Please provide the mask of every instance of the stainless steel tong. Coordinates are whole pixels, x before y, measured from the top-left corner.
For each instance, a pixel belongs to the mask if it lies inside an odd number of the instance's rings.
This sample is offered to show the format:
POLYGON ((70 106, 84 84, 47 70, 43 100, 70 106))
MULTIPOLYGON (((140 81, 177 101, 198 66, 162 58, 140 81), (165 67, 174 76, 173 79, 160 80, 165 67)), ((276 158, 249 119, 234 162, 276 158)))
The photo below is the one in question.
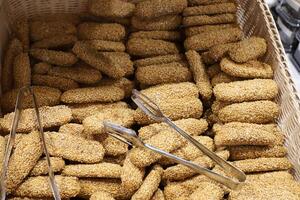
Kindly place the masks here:
POLYGON ((126 128, 122 126, 106 121, 103 123, 107 133, 113 137, 131 146, 148 149, 168 158, 176 162, 177 163, 184 165, 192 169, 201 174, 205 175, 210 178, 230 188, 231 189, 237 189, 241 182, 237 182, 227 177, 225 177, 210 170, 202 167, 190 161, 186 160, 167 152, 150 145, 145 143, 139 138, 134 130, 126 128))
MULTIPOLYGON (((170 156, 170 154, 166 152, 162 154, 166 156, 197 171, 198 172, 207 176, 214 180, 215 180, 223 184, 232 189, 237 188, 240 184, 246 180, 246 175, 240 170, 210 150, 200 143, 187 133, 175 124, 167 117, 163 114, 158 105, 157 105, 149 98, 143 94, 136 90, 133 90, 132 99, 139 108, 152 119, 159 122, 164 122, 167 124, 186 139, 190 142, 210 158, 224 169, 225 173, 230 174, 240 182, 234 181, 234 180, 215 173, 210 170, 208 170, 183 159, 181 159, 175 156, 170 156)), ((150 146, 139 142, 139 145, 148 148, 150 146)), ((157 148, 151 147, 149 148, 157 152, 157 148)), ((136 140, 132 144, 136 145, 138 139, 134 139, 136 140)), ((131 131, 131 139, 135 137, 131 131)), ((129 134, 126 131, 124 135, 129 134)), ((162 152, 161 150, 158 151, 162 152)))
POLYGON ((61 200, 60 194, 56 182, 54 178, 54 174, 51 166, 49 154, 46 145, 44 133, 39 111, 36 99, 36 97, 33 90, 31 86, 27 86, 22 88, 21 88, 18 93, 16 102, 15 107, 15 112, 12 125, 8 139, 7 145, 6 146, 4 160, 2 166, 2 171, 0 183, 1 191, 1 200, 5 200, 6 198, 6 176, 8 168, 9 160, 10 157, 12 153, 15 142, 16 132, 19 122, 21 114, 22 109, 22 98, 26 95, 31 95, 33 103, 37 121, 38 128, 40 133, 40 137, 42 144, 44 154, 45 154, 49 172, 49 180, 51 189, 55 200, 61 200))

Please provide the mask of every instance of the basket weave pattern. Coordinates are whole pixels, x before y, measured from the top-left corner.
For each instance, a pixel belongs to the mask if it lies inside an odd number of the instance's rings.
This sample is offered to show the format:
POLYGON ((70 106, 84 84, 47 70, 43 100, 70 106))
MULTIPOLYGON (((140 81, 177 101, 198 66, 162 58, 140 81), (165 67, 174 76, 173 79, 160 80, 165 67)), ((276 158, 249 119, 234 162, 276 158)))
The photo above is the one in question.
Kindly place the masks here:
MULTIPOLYGON (((264 62, 266 62, 272 66, 275 72, 274 80, 278 83, 280 92, 276 100, 280 106, 281 110, 280 116, 277 123, 286 137, 286 145, 288 149, 288 157, 292 162, 294 166, 294 174, 296 179, 300 180, 300 109, 300 101, 290 74, 287 67, 286 57, 283 49, 275 23, 268 7, 264 0, 236 0, 238 7, 237 18, 240 26, 244 32, 246 37, 253 35, 264 37, 268 43, 268 51, 264 58, 264 62)), ((4 0, 0 1, 0 58, 2 61, 3 51, 14 23, 17 19, 34 17, 38 15, 58 13, 80 13, 86 11, 87 7, 87 0, 4 0)))

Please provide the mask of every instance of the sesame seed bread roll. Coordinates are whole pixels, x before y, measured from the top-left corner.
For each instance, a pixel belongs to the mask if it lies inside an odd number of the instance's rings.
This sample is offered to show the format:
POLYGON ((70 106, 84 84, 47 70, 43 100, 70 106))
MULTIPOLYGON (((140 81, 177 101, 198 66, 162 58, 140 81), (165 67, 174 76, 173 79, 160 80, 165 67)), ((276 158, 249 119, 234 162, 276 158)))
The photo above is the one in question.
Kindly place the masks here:
POLYGON ((34 74, 38 74, 43 75, 47 74, 50 69, 51 67, 52 69, 52 65, 49 64, 45 62, 40 62, 36 64, 35 64, 32 69, 32 73, 34 74))
POLYGON ((84 128, 82 124, 70 123, 60 126, 59 131, 57 132, 62 133, 69 134, 73 135, 87 139, 95 139, 91 136, 89 136, 84 133, 84 128))
POLYGON ((135 123, 134 118, 134 110, 133 110, 129 108, 108 108, 101 111, 99 112, 94 115, 88 117, 84 119, 82 123, 84 127, 86 135, 87 134, 104 134, 105 130, 103 122, 105 121, 109 121, 118 124, 122 126, 129 127, 133 125, 135 123))
POLYGON ((69 22, 60 20, 61 21, 34 21, 30 23, 30 37, 32 41, 38 41, 44 39, 49 38, 60 35, 76 34, 77 31, 75 25, 69 22))
POLYGON ((2 85, 1 84, 2 90, 2 92, 5 92, 13 88, 13 81, 14 83, 13 74, 14 74, 13 69, 15 67, 13 67, 15 59, 16 56, 22 53, 23 49, 22 44, 19 39, 13 38, 15 39, 10 40, 6 50, 4 54, 2 69, 1 81, 2 85))
MULTIPOLYGON (((72 116, 71 109, 64 105, 60 105, 51 107, 46 106, 39 108, 40 118, 44 129, 60 126, 69 122, 72 120, 72 116)), ((33 108, 29 108, 22 111, 22 115, 17 129, 16 132, 28 133, 29 132, 36 127, 36 117, 35 112, 33 108)), ((3 118, 0 118, 0 124, 2 128, 3 131, 8 132, 11 130, 11 126, 14 115, 14 112, 6 114, 3 118)))
POLYGON ((181 36, 180 32, 176 31, 137 31, 139 32, 134 32, 130 34, 130 38, 136 38, 153 39, 161 40, 174 41, 180 41, 182 37, 181 36))
MULTIPOLYGON (((171 152, 185 145, 186 141, 177 132, 172 129, 168 127, 163 126, 159 132, 150 137, 144 140, 144 142, 158 148, 168 152, 171 152)), ((138 167, 143 167, 148 166, 162 158, 162 156, 151 151, 143 149, 138 148, 134 148, 130 155, 130 159, 132 163, 138 167)), ((190 123, 190 120, 183 120, 181 121, 175 121, 175 124, 191 135, 198 135, 204 132, 207 128, 207 124, 203 124, 199 121, 202 126, 196 127, 194 123, 190 123)))
MULTIPOLYGON (((176 199, 180 198, 185 199, 183 198, 188 198, 188 196, 193 192, 191 192, 181 184, 179 184, 183 182, 184 181, 179 181, 178 183, 176 182, 170 182, 165 186, 164 191, 164 195, 166 200, 176 199), (178 184, 175 184, 176 183, 178 184)), ((189 180, 191 179, 186 179, 189 180)))
MULTIPOLYGON (((108 71, 107 64, 105 63, 105 59, 103 55, 102 54, 97 52, 97 50, 93 48, 85 41, 77 41, 73 47, 72 51, 76 54, 76 56, 88 64, 97 69, 100 69, 108 71)), ((119 71, 118 71, 119 73, 121 72, 119 71)))
MULTIPOLYGON (((190 118, 186 119, 181 119, 173 122, 178 126, 181 127, 186 128, 185 130, 194 136, 200 135, 206 131, 208 127, 207 121, 204 119, 199 119, 190 118)), ((160 133, 161 131, 165 130, 172 131, 172 128, 167 125, 164 123, 156 123, 140 128, 138 132, 139 132, 139 136, 142 140, 146 140, 151 138, 153 136, 160 133)), ((187 146, 185 146, 181 148, 185 148, 187 146)), ((180 149, 177 150, 180 151, 180 149)))
POLYGON ((203 175, 198 175, 184 181, 172 182, 168 182, 164 189, 164 193, 166 200, 168 200, 180 198, 187 198, 199 187, 204 183, 207 182, 211 182, 211 179, 210 179, 203 175))
POLYGON ((103 40, 85 40, 87 41, 82 41, 80 42, 85 43, 98 51, 109 52, 125 52, 126 47, 125 46, 123 43, 124 42, 119 42, 103 40))
POLYGON ((185 8, 183 12, 183 16, 187 16, 204 15, 212 15, 217 14, 232 13, 236 13, 237 9, 235 4, 233 3, 219 3, 221 4, 216 4, 200 6, 190 7, 185 8))
POLYGON ((27 52, 29 49, 30 43, 29 34, 30 30, 28 21, 26 20, 20 20, 15 23, 15 27, 14 29, 16 36, 22 43, 24 52, 27 52))
POLYGON ((123 78, 117 79, 111 79, 105 78, 100 81, 97 85, 100 86, 115 86, 120 88, 124 91, 125 95, 125 98, 127 98, 131 96, 132 90, 133 90, 135 85, 134 81, 132 81, 124 77, 123 78))
POLYGON ((79 84, 73 80, 65 78, 53 76, 48 75, 44 75, 34 74, 32 77, 32 83, 33 85, 42 86, 46 86, 56 88, 62 91, 65 91, 74 89, 79 87, 79 84))
MULTIPOLYGON (((48 175, 49 171, 47 162, 46 158, 42 158, 44 159, 40 159, 31 171, 30 174, 30 176, 37 176, 44 175, 48 175)), ((50 161, 52 169, 52 170, 54 173, 59 172, 65 167, 65 162, 62 158, 56 157, 50 157, 50 161)))
POLYGON ((94 193, 100 191, 109 193, 115 198, 121 195, 122 191, 121 181, 118 179, 98 179, 87 178, 83 179, 79 179, 80 187, 80 192, 77 197, 88 198, 94 193))
MULTIPOLYGON (((59 104, 60 100, 61 92, 57 89, 49 87, 39 86, 33 86, 32 89, 35 95, 37 103, 39 107, 44 106, 54 106, 59 104)), ((1 99, 1 103, 2 111, 6 112, 10 112, 14 111, 16 101, 19 90, 17 89, 13 89, 3 94, 1 99)), ((32 96, 30 95, 24 95, 22 99, 22 108, 24 109, 29 108, 34 108, 32 96)))
POLYGON ((232 2, 232 0, 188 0, 188 4, 191 5, 207 5, 216 4, 225 3, 232 2))
POLYGON ((15 58, 13 65, 13 74, 14 84, 14 88, 18 89, 23 87, 31 85, 31 69, 29 57, 27 53, 22 53, 18 55, 15 58))
POLYGON ((273 145, 281 145, 281 147, 284 143, 284 138, 283 134, 279 129, 276 124, 258 124, 248 123, 234 122, 230 122, 232 123, 227 123, 223 125, 226 127, 235 128, 239 129, 246 128, 251 128, 258 129, 264 131, 270 132, 271 133, 275 136, 276 140, 277 141, 274 141, 273 145))
POLYGON ((190 66, 191 70, 193 73, 193 77, 199 92, 202 98, 206 100, 210 99, 212 95, 212 87, 208 76, 206 73, 205 65, 203 64, 201 56, 195 51, 189 51, 185 53, 190 66))
POLYGON ((133 151, 131 150, 127 153, 122 169, 121 176, 122 186, 128 190, 128 191, 132 191, 135 192, 141 186, 143 182, 143 178, 145 173, 145 169, 143 168, 139 168, 132 163, 130 159, 130 153, 133 151))
POLYGON ((86 63, 95 68, 99 70, 110 77, 116 79, 120 78, 131 72, 133 73, 133 64, 131 60, 129 55, 123 52, 99 52, 94 49, 88 45, 80 41, 76 42, 72 50, 78 57, 86 63))
POLYGON ((127 154, 121 154, 123 155, 115 156, 105 156, 103 160, 103 162, 106 162, 116 164, 123 166, 124 164, 125 159, 126 155, 127 154))
POLYGON ((257 129, 254 127, 249 126, 249 127, 238 128, 227 126, 218 125, 216 124, 213 129, 215 134, 214 140, 216 145, 219 146, 228 146, 249 145, 257 145, 261 146, 268 145, 272 145, 276 140, 276 136, 272 133, 259 129, 257 129))
POLYGON ((223 72, 219 72, 219 73, 212 77, 211 82, 211 83, 214 88, 217 84, 224 83, 229 83, 235 81, 240 80, 239 78, 231 76, 223 72))
POLYGON ((187 0, 163 0, 165 1, 157 0, 151 0, 147 1, 140 1, 140 2, 136 4, 136 7, 134 15, 140 18, 145 19, 150 19, 159 17, 167 15, 178 14, 182 12, 187 6, 187 0))
POLYGON ((127 43, 127 49, 128 53, 132 55, 144 57, 148 57, 162 55, 174 54, 179 53, 179 51, 175 43, 165 41, 161 40, 148 39, 136 38, 131 38, 127 43))
POLYGON ((57 35, 59 36, 55 36, 48 38, 43 39, 39 41, 34 42, 31 46, 31 48, 41 48, 48 49, 66 47, 70 47, 74 45, 77 40, 77 37, 73 35, 57 35))
POLYGON ((200 51, 207 50, 212 47, 216 45, 239 41, 242 37, 243 33, 242 32, 239 28, 229 28, 227 29, 222 29, 217 31, 211 32, 206 32, 195 35, 191 37, 189 37, 185 40, 184 45, 187 50, 193 50, 200 51))
POLYGON ((230 102, 256 101, 257 100, 271 100, 275 98, 278 93, 278 87, 275 81, 271 79, 252 79, 254 80, 237 81, 229 83, 225 83, 217 84, 214 88, 213 90, 217 100, 221 101, 230 102))
POLYGON ((188 38, 189 37, 205 32, 211 32, 223 29, 236 27, 236 25, 234 24, 232 24, 228 23, 230 24, 225 24, 209 25, 198 26, 186 27, 185 30, 185 34, 188 38))
POLYGON ((100 142, 85 139, 81 137, 70 134, 65 133, 51 132, 47 132, 45 136, 46 138, 46 142, 48 149, 50 155, 56 157, 61 157, 64 159, 77 162, 84 163, 97 163, 103 160, 104 155, 105 151, 103 147, 100 142))
POLYGON ((110 193, 101 191, 100 191, 93 193, 90 198, 90 200, 115 200, 115 198, 113 198, 113 197, 110 193))
POLYGON ((213 183, 209 182, 202 182, 201 184, 189 197, 190 200, 208 199, 213 200, 219 200, 223 199, 224 193, 223 189, 217 185, 213 183))
POLYGON ((151 200, 165 200, 165 198, 162 190, 161 189, 157 189, 157 190, 152 197, 151 200))
POLYGON ((283 182, 281 181, 277 181, 275 182, 260 182, 248 183, 246 184, 238 190, 236 191, 232 191, 229 196, 229 199, 233 199, 240 200, 249 199, 253 198, 258 199, 271 200, 275 198, 279 200, 290 199, 290 200, 295 199, 299 199, 299 187, 296 181, 287 181, 283 182))
POLYGON ((258 124, 274 122, 277 117, 279 116, 279 109, 277 104, 273 102, 269 101, 256 101, 252 102, 249 102, 237 103, 229 105, 221 109, 218 114, 219 119, 223 122, 239 122, 258 123, 258 124))
POLYGON ((192 79, 192 75, 188 68, 184 67, 185 66, 178 62, 175 62, 171 63, 156 65, 152 65, 141 67, 138 68, 136 72, 136 79, 142 84, 150 85, 154 85, 168 83, 176 83, 189 81, 192 79))
POLYGON ((147 20, 143 20, 137 17, 133 16, 131 19, 131 24, 134 29, 148 31, 154 30, 158 31, 169 30, 174 30, 178 28, 181 24, 182 20, 182 17, 179 15, 166 15, 168 16, 163 16, 155 19, 147 20))
POLYGON ((163 173, 163 169, 158 165, 155 165, 150 172, 146 177, 142 185, 141 186, 137 191, 131 198, 133 200, 146 199, 150 200, 153 195, 158 188, 161 180, 161 177, 163 173))
POLYGON ((31 49, 30 51, 30 55, 35 58, 44 62, 46 62, 50 64, 64 66, 71 66, 77 62, 78 60, 76 56, 72 53, 67 52, 50 50, 44 49, 31 49))
MULTIPOLYGON (((194 145, 188 142, 185 145, 171 152, 172 154, 184 159, 189 160, 194 160, 198 157, 203 156, 203 152, 198 150, 194 145)), ((213 139, 207 136, 194 136, 192 137, 198 141, 198 142, 202 144, 209 149, 209 150, 214 151, 215 148, 213 139)), ((170 165, 175 164, 175 162, 166 158, 162 157, 164 158, 160 159, 159 163, 163 165, 170 165)))
POLYGON ((227 149, 230 151, 230 159, 233 160, 238 160, 253 159, 263 157, 267 157, 265 158, 272 157, 282 157, 286 156, 287 152, 287 150, 284 146, 280 145, 274 145, 276 146, 270 145, 272 146, 232 146, 227 149))
MULTIPOLYGON (((115 68, 118 70, 123 71, 121 72, 125 74, 122 76, 128 76, 133 74, 134 72, 133 62, 132 62, 129 54, 124 52, 103 52, 102 54, 107 61, 106 61, 109 65, 111 70, 106 73, 106 71, 103 72, 107 74, 107 75, 115 79, 123 78, 120 76, 112 74, 113 73, 113 69, 111 68, 115 68)), ((101 69, 100 70, 101 72, 101 69)))
POLYGON ((241 170, 246 173, 260 172, 277 171, 283 170, 287 170, 291 169, 292 165, 288 159, 286 158, 259 158, 255 159, 251 159, 236 161, 233 162, 233 166, 234 165, 241 170))
POLYGON ((249 78, 273 78, 273 70, 271 66, 265 63, 255 60, 251 60, 245 63, 240 64, 236 63, 231 60, 227 58, 223 58, 220 63, 221 69, 224 72, 229 75, 234 77, 249 78))
POLYGON ((134 66, 139 67, 147 66, 151 65, 164 64, 175 62, 178 62, 184 60, 184 56, 181 54, 171 54, 167 55, 161 56, 156 56, 148 58, 140 59, 134 61, 134 66))
POLYGON ((292 174, 287 171, 276 171, 272 172, 269 172, 253 174, 249 174, 247 177, 247 180, 251 181, 249 182, 260 181, 266 180, 271 181, 283 181, 287 180, 290 181, 294 180, 294 178, 292 174))
POLYGON ((62 172, 63 175, 67 176, 86 177, 105 178, 120 178, 122 168, 120 165, 102 162, 103 163, 91 164, 82 164, 66 165, 62 172))
POLYGON ((128 108, 128 105, 124 102, 118 102, 114 103, 98 103, 90 104, 92 103, 75 104, 71 104, 69 107, 71 108, 72 114, 74 120, 81 123, 86 117, 94 115, 99 112, 100 112, 105 109, 110 108, 128 108))
MULTIPOLYGON (((148 140, 146 140, 147 144, 149 144, 158 148, 164 151, 170 152, 179 147, 182 146, 183 141, 180 141, 178 137, 174 137, 174 135, 173 133, 169 132, 165 132, 164 135, 160 134, 158 134, 154 136, 148 140), (168 139, 166 138, 170 136, 172 136, 173 138, 169 138, 169 142, 164 142, 166 141, 163 141, 168 139)), ((140 168, 148 166, 158 161, 162 156, 153 152, 149 150, 137 148, 133 148, 132 153, 130 155, 130 159, 132 163, 136 166, 140 168)))
POLYGON ((88 22, 84 22, 78 26, 78 35, 79 39, 84 40, 100 40, 117 41, 121 41, 125 38, 125 34, 126 34, 124 26, 121 25, 116 23, 100 23, 88 22))
MULTIPOLYGON (((181 181, 191 177, 197 173, 196 171, 184 165, 180 164, 176 164, 176 165, 169 167, 164 170, 163 178, 164 180, 173 181, 181 181)), ((202 167, 210 169, 210 168, 214 167, 214 163, 208 156, 202 155, 192 160, 192 162, 202 167)), ((217 156, 218 155, 226 160, 229 156, 229 152, 227 151, 223 152, 222 150, 221 152, 217 152, 217 156)))
POLYGON ((219 14, 215 15, 211 15, 213 16, 208 15, 204 15, 192 16, 183 17, 182 24, 186 27, 196 26, 209 25, 223 24, 234 23, 236 22, 236 16, 233 14, 219 14))
POLYGON ((105 155, 110 156, 114 156, 114 157, 126 154, 126 153, 128 150, 128 145, 123 142, 120 141, 113 137, 109 136, 101 142, 105 150, 105 155))
MULTIPOLYGON (((39 176, 37 177, 30 177, 24 182, 20 185, 14 193, 19 196, 25 196, 35 198, 52 198, 53 196, 52 190, 51 190, 49 182, 49 178, 46 176, 39 176)), ((80 190, 80 186, 77 177, 69 177, 57 175, 56 177, 55 175, 55 180, 58 186, 59 191, 62 198, 67 198, 76 197, 80 190)))
POLYGON ((135 8, 135 4, 128 2, 120 0, 92 0, 88 2, 88 11, 93 15, 100 17, 111 17, 122 18, 131 17, 133 14, 135 8))
POLYGON ((229 55, 232 60, 239 63, 243 63, 257 58, 262 56, 266 53, 267 49, 267 44, 264 38, 254 37, 250 37, 250 38, 240 41, 242 42, 237 43, 236 47, 231 48, 229 51, 229 55))
POLYGON ((183 82, 179 83, 175 83, 163 84, 150 87, 146 89, 139 91, 154 101, 157 101, 170 98, 184 98, 188 96, 198 98, 198 92, 197 88, 195 84, 190 82, 183 82))
POLYGON ((101 73, 97 70, 85 64, 78 64, 77 66, 69 67, 60 67, 62 66, 57 67, 53 67, 48 71, 48 75, 53 76, 60 77, 64 78, 71 79, 79 83, 88 84, 93 84, 99 82, 102 78, 102 77, 101 73))
MULTIPOLYGON (((202 114, 203 110, 202 102, 198 98, 190 97, 186 97, 184 98, 180 98, 166 99, 154 102, 159 106, 159 107, 163 114, 173 120, 176 120, 184 118, 200 118, 202 114)), ((135 119, 138 124, 143 125, 150 124, 156 122, 151 119, 139 109, 137 109, 135 113, 135 119)))
POLYGON ((30 133, 21 138, 17 144, 16 145, 14 151, 11 156, 7 171, 6 180, 6 188, 8 192, 9 193, 10 193, 16 190, 17 188, 29 174, 36 164, 41 156, 43 151, 42 148, 40 141, 40 137, 39 132, 35 131, 34 131, 30 133))
POLYGON ((216 63, 222 60, 222 58, 226 56, 229 50, 233 48, 238 44, 236 43, 226 43, 224 44, 216 45, 209 49, 206 55, 209 58, 206 58, 206 60, 209 59, 209 60, 208 64, 212 63, 216 63), (211 60, 211 63, 210 61, 211 60))
POLYGON ((100 86, 98 87, 81 88, 70 90, 69 90, 63 93, 61 97, 61 101, 65 103, 82 103, 107 102, 111 102, 118 101, 124 98, 124 91, 121 89, 117 87, 113 86, 100 86))

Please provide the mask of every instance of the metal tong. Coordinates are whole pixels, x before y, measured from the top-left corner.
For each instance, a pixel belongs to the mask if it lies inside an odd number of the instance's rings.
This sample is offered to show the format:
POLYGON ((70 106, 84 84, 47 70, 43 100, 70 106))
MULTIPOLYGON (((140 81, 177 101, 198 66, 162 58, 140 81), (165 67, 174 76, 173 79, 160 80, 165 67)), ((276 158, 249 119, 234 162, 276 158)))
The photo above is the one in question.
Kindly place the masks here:
MULTIPOLYGON (((200 173, 205 175, 216 181, 221 183, 232 189, 236 189, 240 184, 246 180, 246 175, 240 170, 210 150, 200 143, 187 133, 172 122, 169 118, 165 116, 159 108, 159 106, 155 104, 152 100, 143 94, 138 91, 134 89, 131 98, 140 109, 151 118, 156 121, 160 122, 164 122, 167 124, 182 136, 190 142, 215 162, 223 168, 226 174, 230 174, 239 181, 239 182, 211 171, 201 167, 183 159, 176 158, 175 160, 173 154, 170 158, 195 170, 200 173)), ((164 152, 165 156, 169 157, 171 154, 164 152)), ((150 148, 149 145, 146 145, 146 148, 150 148)), ((157 151, 152 148, 154 147, 150 147, 152 150, 157 151)), ((137 140, 136 138, 135 140, 134 146, 136 142, 137 140)), ((129 137, 132 139, 134 136, 129 137)), ((132 131, 130 135, 133 135, 132 131)), ((140 145, 144 143, 140 143, 140 145)))
POLYGON ((202 167, 190 161, 183 159, 172 154, 145 143, 139 138, 134 130, 126 128, 122 126, 106 121, 104 122, 103 122, 107 133, 113 137, 131 146, 147 149, 148 149, 168 158, 176 162, 177 163, 184 165, 192 169, 201 174, 205 175, 210 178, 230 188, 231 189, 235 189, 239 187, 240 182, 237 182, 227 177, 225 177, 214 172, 208 169, 202 167))
POLYGON ((6 198, 6 176, 8 168, 9 160, 9 159, 12 153, 15 142, 16 132, 19 122, 22 109, 22 98, 26 95, 31 95, 33 103, 37 121, 39 131, 43 149, 44 154, 45 154, 49 172, 49 180, 54 199, 57 200, 61 200, 60 194, 56 182, 54 178, 54 174, 51 166, 49 154, 46 145, 44 133, 39 111, 36 99, 36 97, 33 90, 31 86, 25 86, 19 90, 17 97, 13 121, 8 140, 5 151, 4 160, 3 164, 2 165, 2 171, 0 183, 1 191, 1 200, 5 200, 6 198))

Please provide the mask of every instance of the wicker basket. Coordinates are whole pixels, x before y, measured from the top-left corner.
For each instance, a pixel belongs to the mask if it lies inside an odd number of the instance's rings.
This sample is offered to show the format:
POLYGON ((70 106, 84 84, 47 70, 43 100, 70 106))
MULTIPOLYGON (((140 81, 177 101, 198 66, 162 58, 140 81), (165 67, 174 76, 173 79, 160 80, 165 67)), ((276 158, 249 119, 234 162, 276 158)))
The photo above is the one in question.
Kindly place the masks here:
MULTIPOLYGON (((288 156, 294 166, 294 174, 297 180, 300 180, 300 123, 300 101, 287 66, 286 58, 274 21, 267 5, 263 0, 236 0, 238 5, 238 11, 237 13, 238 21, 246 36, 255 35, 263 37, 268 41, 268 51, 263 60, 274 67, 275 75, 275 81, 278 83, 280 90, 277 101, 281 108, 281 113, 278 120, 278 124, 282 130, 286 137, 286 145, 288 149, 288 156)), ((0 58, 2 58, 4 48, 12 28, 13 23, 18 19, 23 18, 30 18, 38 15, 58 13, 78 13, 86 11, 87 7, 87 0, 3 0, 0 4, 0 58)))

